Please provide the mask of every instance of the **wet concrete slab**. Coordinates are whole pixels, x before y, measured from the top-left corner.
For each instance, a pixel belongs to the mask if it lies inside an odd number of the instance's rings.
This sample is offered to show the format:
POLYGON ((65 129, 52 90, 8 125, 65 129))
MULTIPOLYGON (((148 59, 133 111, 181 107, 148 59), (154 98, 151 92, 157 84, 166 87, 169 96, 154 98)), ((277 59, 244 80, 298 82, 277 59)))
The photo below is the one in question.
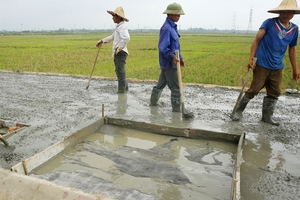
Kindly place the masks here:
POLYGON ((232 122, 229 117, 239 93, 238 89, 216 86, 216 87, 201 85, 184 85, 185 107, 195 113, 195 119, 191 120, 182 119, 181 113, 171 113, 170 94, 167 88, 163 91, 158 107, 149 107, 149 101, 151 90, 155 83, 151 81, 129 81, 129 92, 125 94, 116 94, 117 82, 113 80, 105 80, 100 78, 92 80, 88 89, 86 91, 87 77, 81 77, 54 75, 46 75, 0 72, 0 84, 1 90, 0 103, 0 118, 23 122, 31 126, 12 136, 7 140, 16 147, 14 154, 8 157, 0 156, 0 167, 8 169, 23 160, 43 150, 66 136, 73 129, 88 121, 101 117, 103 103, 105 108, 105 115, 113 117, 166 125, 174 125, 178 127, 189 127, 228 132, 245 132, 246 136, 243 148, 243 162, 241 168, 241 192, 244 199, 299 199, 300 181, 299 167, 300 153, 299 143, 300 123, 300 100, 299 95, 283 94, 279 99, 274 115, 274 119, 282 123, 278 128, 260 121, 261 115, 262 98, 265 94, 261 93, 248 104, 242 122, 232 122))
MULTIPOLYGON (((49 199, 57 199, 72 200, 76 199, 87 200, 98 200, 99 198, 94 195, 82 192, 81 190, 77 190, 73 188, 69 188, 58 185, 41 179, 33 178, 35 177, 26 176, 0 168, 0 179, 2 183, 0 189, 0 193, 1 199, 6 200, 41 199, 45 199, 46 196, 49 199)), ((105 198, 101 198, 101 200, 106 200, 105 198)))
POLYGON ((102 125, 97 131, 78 141, 77 143, 53 159, 45 163, 33 171, 30 175, 38 178, 45 179, 63 186, 73 187, 95 195, 99 195, 111 199, 209 199, 230 199, 232 178, 237 148, 237 144, 229 142, 200 139, 194 139, 157 134, 119 127, 114 125, 102 125))

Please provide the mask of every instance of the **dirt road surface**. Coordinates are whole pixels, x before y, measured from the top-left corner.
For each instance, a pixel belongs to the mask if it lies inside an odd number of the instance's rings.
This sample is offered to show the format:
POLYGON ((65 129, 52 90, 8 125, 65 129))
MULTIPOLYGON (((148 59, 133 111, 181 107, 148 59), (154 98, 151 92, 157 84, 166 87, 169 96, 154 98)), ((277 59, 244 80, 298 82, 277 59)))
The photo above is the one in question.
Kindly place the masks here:
POLYGON ((279 127, 270 125, 260 121, 261 116, 262 100, 265 93, 261 93, 250 101, 245 111, 243 120, 239 122, 234 122, 230 120, 229 116, 234 106, 239 93, 238 89, 224 87, 196 85, 188 84, 184 86, 185 105, 186 109, 194 112, 195 118, 191 120, 182 119, 181 113, 171 113, 170 92, 167 88, 163 91, 158 107, 149 107, 149 101, 151 90, 155 83, 151 81, 137 81, 129 80, 129 90, 127 94, 117 94, 117 82, 113 80, 105 80, 99 77, 92 80, 88 90, 85 89, 89 78, 63 75, 24 73, 16 73, 0 71, 0 118, 24 123, 31 126, 8 138, 8 142, 16 147, 13 155, 8 157, 0 156, 0 168, 9 169, 16 164, 29 157, 41 151, 65 137, 71 130, 88 121, 100 118, 102 114, 102 103, 104 107, 106 116, 181 127, 187 127, 229 132, 246 132, 246 137, 243 147, 243 159, 241 167, 241 189, 242 199, 248 200, 255 199, 277 200, 292 199, 300 199, 300 98, 299 94, 283 94, 279 99, 274 115, 274 120, 282 123, 279 127))

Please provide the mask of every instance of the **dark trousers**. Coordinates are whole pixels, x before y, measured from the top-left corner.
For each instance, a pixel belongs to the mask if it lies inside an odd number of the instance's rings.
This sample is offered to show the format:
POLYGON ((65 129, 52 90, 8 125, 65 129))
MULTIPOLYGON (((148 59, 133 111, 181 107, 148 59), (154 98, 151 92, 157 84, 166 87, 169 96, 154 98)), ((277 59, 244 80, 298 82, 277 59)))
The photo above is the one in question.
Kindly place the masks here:
POLYGON ((119 83, 120 81, 122 82, 126 82, 126 62, 128 55, 126 52, 122 51, 120 52, 116 55, 114 56, 115 72, 117 76, 119 83))
POLYGON ((179 91, 179 87, 178 78, 177 69, 173 69, 169 70, 161 70, 161 71, 157 85, 157 89, 162 90, 164 89, 167 84, 169 88, 172 92, 177 92, 179 91))

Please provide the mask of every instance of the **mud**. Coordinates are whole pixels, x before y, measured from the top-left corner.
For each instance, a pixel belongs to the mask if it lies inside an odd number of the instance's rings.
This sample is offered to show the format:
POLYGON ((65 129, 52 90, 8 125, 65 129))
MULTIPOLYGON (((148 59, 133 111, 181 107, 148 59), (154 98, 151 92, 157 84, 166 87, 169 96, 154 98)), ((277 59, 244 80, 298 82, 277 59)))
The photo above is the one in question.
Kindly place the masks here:
POLYGON ((171 113, 170 93, 167 87, 163 93, 158 107, 149 107, 149 97, 155 82, 129 80, 129 92, 125 94, 116 94, 117 82, 113 80, 105 80, 100 78, 92 80, 88 90, 85 89, 89 78, 54 75, 46 75, 0 72, 0 86, 1 90, 0 101, 0 118, 24 123, 30 126, 6 139, 10 144, 16 146, 14 154, 9 157, 1 156, 0 161, 0 167, 8 169, 23 160, 39 152, 63 138, 74 129, 85 122, 100 118, 102 114, 102 104, 104 104, 105 115, 113 117, 181 127, 189 127, 228 132, 246 132, 246 137, 243 147, 243 161, 241 167, 241 192, 243 199, 300 199, 300 141, 300 115, 300 99, 299 94, 283 94, 279 100, 274 115, 274 119, 282 124, 278 127, 267 124, 260 121, 262 101, 264 95, 263 91, 249 103, 244 114, 243 120, 239 122, 232 122, 229 117, 239 93, 238 89, 222 87, 216 87, 201 85, 184 85, 185 108, 194 112, 195 118, 191 120, 182 119, 181 113, 171 113))

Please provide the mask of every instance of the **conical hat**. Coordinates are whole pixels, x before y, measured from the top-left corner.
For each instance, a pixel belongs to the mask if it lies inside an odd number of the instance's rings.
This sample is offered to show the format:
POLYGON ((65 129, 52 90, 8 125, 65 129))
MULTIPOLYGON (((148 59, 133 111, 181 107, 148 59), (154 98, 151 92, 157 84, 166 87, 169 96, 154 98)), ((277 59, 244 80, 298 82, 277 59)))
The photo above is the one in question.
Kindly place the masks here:
POLYGON ((276 13, 279 14, 281 10, 282 11, 294 11, 294 14, 300 14, 300 8, 298 8, 297 3, 297 1, 295 0, 283 0, 279 6, 275 8, 268 11, 268 12, 272 13, 276 13))
POLYGON ((124 12, 123 8, 121 7, 119 7, 114 10, 116 11, 111 11, 107 10, 108 13, 112 15, 117 15, 122 18, 127 22, 130 20, 126 18, 124 12))

